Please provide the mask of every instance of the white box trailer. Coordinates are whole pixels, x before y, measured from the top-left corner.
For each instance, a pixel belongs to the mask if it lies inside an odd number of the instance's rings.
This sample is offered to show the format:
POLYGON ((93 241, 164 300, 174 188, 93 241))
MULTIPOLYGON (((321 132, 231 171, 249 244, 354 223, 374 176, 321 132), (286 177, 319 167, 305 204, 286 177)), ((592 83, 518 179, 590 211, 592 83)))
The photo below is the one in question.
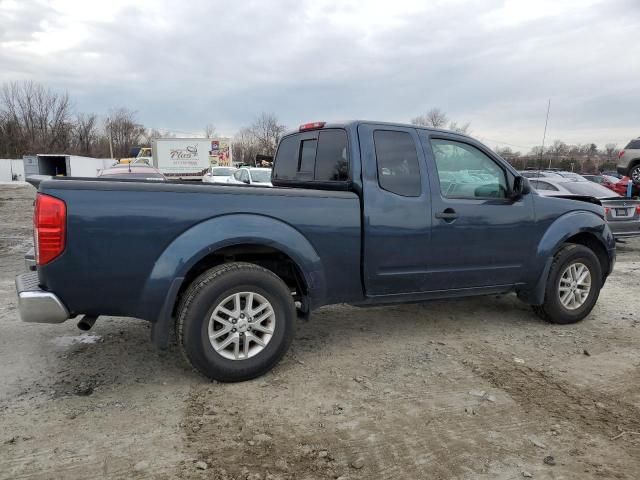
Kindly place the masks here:
POLYGON ((66 176, 81 177, 96 177, 99 171, 109 167, 116 163, 115 159, 107 158, 98 158, 64 154, 39 154, 34 156, 27 156, 23 157, 25 177, 32 175, 66 176))
POLYGON ((195 180, 199 181, 211 166, 228 166, 232 165, 230 140, 225 138, 167 138, 165 139, 154 139, 152 146, 152 161, 154 166, 170 179, 195 180))

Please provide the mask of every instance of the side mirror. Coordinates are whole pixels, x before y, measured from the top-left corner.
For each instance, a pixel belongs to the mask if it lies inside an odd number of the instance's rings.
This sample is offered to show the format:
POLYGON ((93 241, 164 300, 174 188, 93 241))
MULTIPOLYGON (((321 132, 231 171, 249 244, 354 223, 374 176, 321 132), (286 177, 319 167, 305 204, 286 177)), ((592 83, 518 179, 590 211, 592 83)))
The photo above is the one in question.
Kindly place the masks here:
POLYGON ((510 195, 511 199, 516 200, 528 193, 529 193, 530 189, 527 181, 524 177, 520 176, 515 176, 513 182, 513 186, 510 195))

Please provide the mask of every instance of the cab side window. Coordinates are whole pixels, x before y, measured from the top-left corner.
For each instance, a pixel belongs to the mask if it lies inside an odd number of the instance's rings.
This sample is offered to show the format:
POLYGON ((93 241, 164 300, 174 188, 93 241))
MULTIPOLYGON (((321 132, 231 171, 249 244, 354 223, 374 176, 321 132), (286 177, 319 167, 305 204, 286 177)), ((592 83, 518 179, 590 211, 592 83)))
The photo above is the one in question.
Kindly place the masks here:
POLYGON ((385 130, 376 130, 373 134, 377 165, 378 181, 381 188, 398 195, 409 197, 418 197, 421 193, 421 179, 417 153, 414 139, 408 132, 385 130))
POLYGON ((431 139, 431 145, 435 160, 442 196, 449 198, 507 198, 507 186, 506 173, 494 160, 477 148, 466 143, 442 139, 431 139))

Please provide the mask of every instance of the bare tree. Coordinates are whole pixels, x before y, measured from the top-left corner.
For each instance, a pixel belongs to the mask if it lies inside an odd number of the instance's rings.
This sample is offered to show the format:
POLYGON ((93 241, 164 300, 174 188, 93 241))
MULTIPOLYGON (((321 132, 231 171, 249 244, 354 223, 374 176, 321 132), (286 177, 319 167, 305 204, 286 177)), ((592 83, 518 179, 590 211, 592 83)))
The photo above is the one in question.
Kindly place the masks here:
POLYGON ((438 108, 433 108, 426 113, 427 114, 420 115, 412 119, 411 123, 415 125, 437 128, 445 128, 449 120, 445 112, 444 112, 438 108))
POLYGON ((144 140, 145 128, 136 121, 136 112, 125 108, 120 108, 111 111, 105 122, 106 133, 110 140, 113 146, 113 153, 114 157, 119 158, 128 156, 132 146, 138 146, 144 140))
POLYGON ((0 97, 0 115, 6 125, 10 125, 14 137, 13 141, 20 145, 16 153, 21 154, 40 151, 66 150, 70 146, 73 128, 73 123, 71 119, 71 103, 68 93, 56 93, 33 81, 4 83, 0 97))
POLYGON ((259 151, 257 152, 266 155, 274 155, 280 138, 287 128, 278 122, 277 117, 272 113, 267 113, 263 112, 256 118, 250 127, 251 132, 255 138, 259 151))
POLYGON ((74 137, 75 151, 84 155, 91 155, 92 153, 98 137, 97 118, 97 114, 84 114, 80 113, 76 115, 76 119, 74 127, 74 137))
POLYGON ((459 126, 457 122, 454 121, 449 122, 448 130, 450 130, 458 133, 467 134, 467 136, 470 132, 470 122, 466 122, 466 123, 460 125, 459 126))
POLYGON ((255 159, 257 154, 260 153, 260 147, 256 138, 252 130, 248 127, 244 127, 234 137, 232 145, 232 152, 234 161, 246 164, 255 164, 255 159))
POLYGON ((212 124, 210 123, 205 126, 205 138, 214 138, 216 134, 216 127, 212 124))
POLYGON ((555 140, 549 148, 549 152, 553 155, 557 163, 564 155, 565 155, 569 152, 569 148, 566 143, 560 140, 555 140))
POLYGON ((140 146, 148 147, 152 147, 153 140, 161 138, 174 138, 177 136, 173 133, 168 131, 162 131, 158 129, 154 128, 145 129, 143 133, 139 142, 140 146))
POLYGON ((447 129, 458 133, 469 134, 470 132, 470 122, 460 124, 456 121, 450 121, 446 113, 438 108, 433 108, 425 114, 416 117, 411 120, 411 123, 415 125, 436 128, 447 129))
POLYGON ((607 144, 606 144, 604 149, 606 157, 609 162, 612 162, 615 153, 618 149, 618 148, 617 144, 613 143, 609 143, 607 144))

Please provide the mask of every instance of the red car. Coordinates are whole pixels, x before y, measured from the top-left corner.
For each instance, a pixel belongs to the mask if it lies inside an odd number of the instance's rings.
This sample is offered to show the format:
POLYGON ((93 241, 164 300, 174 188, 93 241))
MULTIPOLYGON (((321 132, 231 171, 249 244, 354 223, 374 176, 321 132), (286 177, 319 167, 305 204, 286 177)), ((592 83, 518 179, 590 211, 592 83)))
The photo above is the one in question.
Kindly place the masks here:
POLYGON ((599 184, 603 186, 618 193, 614 186, 619 182, 619 179, 608 175, 600 174, 596 175, 590 174, 585 174, 581 176, 592 182, 599 184))
MULTIPOLYGON (((617 193, 623 196, 627 196, 627 192, 629 181, 629 177, 625 176, 616 183, 610 188, 617 193)), ((634 185, 632 189, 632 196, 637 196, 640 192, 638 186, 634 185)))

